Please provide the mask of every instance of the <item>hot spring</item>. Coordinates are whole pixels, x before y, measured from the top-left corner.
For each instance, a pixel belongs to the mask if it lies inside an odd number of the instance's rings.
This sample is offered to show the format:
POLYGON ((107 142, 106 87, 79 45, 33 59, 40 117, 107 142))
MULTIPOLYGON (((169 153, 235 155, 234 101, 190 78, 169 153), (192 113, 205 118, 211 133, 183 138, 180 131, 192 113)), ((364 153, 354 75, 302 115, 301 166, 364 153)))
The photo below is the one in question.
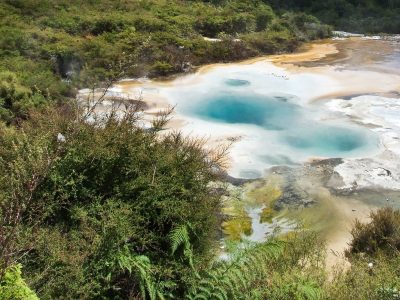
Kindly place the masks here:
POLYGON ((281 142, 294 150, 297 149, 307 151, 310 156, 319 156, 342 157, 351 152, 361 150, 370 144, 371 136, 366 131, 359 128, 353 128, 328 125, 321 122, 313 121, 309 119, 311 113, 306 111, 299 106, 288 101, 295 99, 294 95, 286 98, 282 96, 263 96, 250 93, 244 94, 226 92, 209 96, 191 107, 187 113, 194 115, 207 120, 231 124, 245 124, 258 126, 267 131, 280 131, 281 138, 281 142))
MULTIPOLYGON (((201 93, 192 96, 190 101, 179 101, 177 108, 178 112, 186 116, 192 126, 188 126, 193 132, 200 132, 211 135, 216 134, 240 137, 232 148, 233 166, 230 173, 235 176, 246 178, 254 178, 262 176, 264 170, 275 165, 292 165, 299 164, 311 158, 325 157, 329 158, 338 157, 343 158, 364 155, 378 149, 379 141, 376 135, 367 129, 344 120, 331 120, 317 109, 300 105, 301 101, 298 96, 281 93, 259 94, 251 90, 250 83, 235 85, 229 85, 226 80, 223 88, 201 93)), ((250 82, 244 80, 236 82, 250 82)))
POLYGON ((373 157, 382 151, 387 145, 381 138, 380 129, 370 124, 369 118, 365 120, 350 116, 344 103, 343 111, 329 106, 338 99, 350 99, 344 96, 368 94, 372 91, 395 91, 399 81, 391 75, 384 76, 375 69, 358 71, 352 67, 348 70, 334 66, 312 67, 300 67, 275 63, 263 58, 263 60, 246 63, 219 65, 207 67, 196 73, 179 77, 170 82, 142 82, 131 85, 122 83, 119 88, 126 93, 144 93, 150 108, 155 103, 149 114, 150 119, 162 102, 163 108, 169 105, 175 107, 175 115, 169 128, 181 131, 191 137, 207 138, 210 147, 234 141, 230 149, 228 171, 231 176, 245 178, 261 178, 270 167, 282 165, 291 166, 302 164, 313 159, 328 158, 364 158, 373 157))

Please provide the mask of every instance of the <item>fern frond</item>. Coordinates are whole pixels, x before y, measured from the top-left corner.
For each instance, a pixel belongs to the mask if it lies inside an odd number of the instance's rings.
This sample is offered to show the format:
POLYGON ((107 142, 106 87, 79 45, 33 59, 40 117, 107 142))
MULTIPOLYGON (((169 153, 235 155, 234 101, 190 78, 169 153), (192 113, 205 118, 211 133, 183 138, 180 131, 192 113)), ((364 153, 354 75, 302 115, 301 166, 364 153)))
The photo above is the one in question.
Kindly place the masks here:
POLYGON ((306 283, 304 284, 299 284, 298 287, 298 292, 300 295, 301 299, 308 300, 318 300, 322 298, 322 294, 321 289, 315 286, 311 283, 306 283))
POLYGON ((207 296, 200 294, 198 295, 197 295, 192 299, 197 300, 210 300, 207 296))
POLYGON ((165 299, 162 290, 158 287, 162 287, 162 284, 157 284, 153 276, 152 267, 150 259, 146 256, 142 255, 132 255, 127 247, 120 250, 122 251, 117 255, 117 266, 122 270, 127 271, 131 274, 134 274, 138 278, 141 295, 144 300, 148 297, 150 300, 165 299))
POLYGON ((190 238, 186 223, 177 227, 172 230, 169 236, 169 238, 171 242, 171 249, 173 255, 181 245, 182 246, 186 249, 186 248, 190 248, 190 238))
POLYGON ((203 277, 187 296, 186 299, 214 299, 218 300, 225 299, 248 299, 252 293, 252 285, 269 274, 265 267, 269 260, 277 258, 283 252, 284 244, 279 242, 271 242, 263 244, 249 244, 242 248, 238 248, 236 252, 231 254, 231 259, 227 261, 220 261, 214 264, 212 270, 204 275, 203 277))

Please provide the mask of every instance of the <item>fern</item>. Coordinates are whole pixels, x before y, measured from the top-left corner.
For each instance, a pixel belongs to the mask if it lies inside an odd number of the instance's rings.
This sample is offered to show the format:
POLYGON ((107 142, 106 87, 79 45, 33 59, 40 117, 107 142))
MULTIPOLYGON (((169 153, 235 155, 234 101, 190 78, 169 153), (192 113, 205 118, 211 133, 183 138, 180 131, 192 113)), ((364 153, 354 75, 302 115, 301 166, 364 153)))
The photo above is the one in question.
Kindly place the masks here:
POLYGON ((147 256, 141 255, 134 256, 130 254, 129 248, 125 247, 121 251, 117 256, 117 264, 120 269, 128 272, 138 278, 140 292, 143 299, 157 300, 158 299, 163 300, 165 299, 163 289, 166 285, 165 283, 157 283, 154 278, 152 270, 152 266, 150 260, 147 256))
POLYGON ((260 279, 268 275, 268 271, 265 267, 269 260, 278 258, 283 251, 283 242, 271 242, 263 244, 253 245, 238 250, 232 254, 229 261, 218 261, 210 271, 206 273, 196 286, 192 287, 185 299, 229 300, 240 299, 250 299, 252 294, 252 285, 260 279))
POLYGON ((307 282, 305 283, 299 284, 297 287, 298 294, 298 298, 304 300, 318 300, 322 298, 322 294, 321 289, 317 287, 312 283, 307 282))
POLYGON ((171 240, 171 248, 172 254, 173 254, 177 251, 180 246, 183 246, 185 249, 190 248, 190 239, 189 235, 188 228, 189 225, 186 224, 178 226, 172 230, 169 236, 170 242, 171 240))
POLYGON ((173 256, 176 253, 179 248, 183 248, 183 255, 185 259, 187 259, 189 265, 195 273, 197 275, 196 271, 194 267, 193 258, 193 252, 190 240, 189 229, 193 228, 191 227, 190 223, 188 223, 178 226, 172 230, 169 236, 169 237, 171 244, 171 251, 173 256))

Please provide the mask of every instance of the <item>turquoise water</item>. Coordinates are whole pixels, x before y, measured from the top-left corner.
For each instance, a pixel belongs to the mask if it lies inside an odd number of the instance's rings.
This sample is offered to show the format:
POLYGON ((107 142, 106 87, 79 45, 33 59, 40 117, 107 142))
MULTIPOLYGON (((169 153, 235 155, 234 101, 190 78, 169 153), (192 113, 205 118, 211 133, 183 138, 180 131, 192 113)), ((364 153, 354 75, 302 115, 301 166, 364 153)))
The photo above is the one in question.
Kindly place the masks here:
POLYGON ((242 86, 246 86, 250 85, 250 82, 246 80, 240 79, 227 79, 226 81, 225 79, 225 84, 229 86, 236 87, 242 86))
MULTIPOLYGON (((187 113, 205 120, 221 123, 241 125, 251 125, 256 126, 268 132, 278 132, 277 139, 284 149, 289 149, 293 153, 297 152, 311 156, 346 157, 346 155, 370 147, 378 142, 369 134, 368 130, 357 126, 333 125, 326 122, 315 120, 315 113, 295 104, 297 97, 290 95, 259 95, 252 92, 240 93, 228 91, 209 94, 187 108, 187 113)), ((285 150, 279 151, 272 156, 268 155, 269 150, 265 148, 265 156, 259 158, 267 163, 278 164, 292 164, 292 159, 284 154, 285 150)))
POLYGON ((245 94, 231 93, 227 92, 216 94, 204 99, 195 106, 192 110, 196 115, 206 119, 211 119, 215 121, 233 124, 250 124, 259 126, 269 130, 282 130, 291 126, 298 117, 300 111, 298 106, 287 102, 277 97, 267 97, 249 93, 245 94))
POLYGON ((295 135, 288 135, 284 137, 285 141, 294 148, 303 149, 313 149, 315 152, 323 154, 325 153, 346 152, 352 151, 363 147, 363 145, 367 143, 367 136, 363 134, 359 130, 337 127, 318 124, 315 124, 315 127, 311 127, 306 131, 301 133, 299 132, 295 135))

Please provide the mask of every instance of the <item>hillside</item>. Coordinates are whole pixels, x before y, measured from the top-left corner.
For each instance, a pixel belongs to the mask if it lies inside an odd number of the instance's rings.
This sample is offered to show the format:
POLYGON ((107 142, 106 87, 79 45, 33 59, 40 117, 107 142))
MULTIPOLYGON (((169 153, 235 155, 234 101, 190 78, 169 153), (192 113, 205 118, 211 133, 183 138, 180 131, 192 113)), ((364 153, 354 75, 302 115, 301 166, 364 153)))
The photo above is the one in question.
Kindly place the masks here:
MULTIPOLYGON (((292 52, 305 42, 330 37, 332 29, 365 32, 399 32, 399 0, 377 1, 214 0, 208 1, 154 0, 0 0, 0 300, 91 299, 168 300, 176 299, 245 300, 400 299, 400 211, 390 208, 381 208, 371 213, 368 223, 355 222, 344 257, 348 264, 331 271, 326 265, 327 248, 325 232, 293 219, 289 230, 282 234, 272 220, 293 209, 315 216, 319 223, 335 222, 335 213, 312 199, 295 186, 295 178, 289 174, 283 190, 263 180, 234 178, 226 174, 229 146, 218 146, 168 127, 174 109, 157 111, 145 101, 122 101, 104 97, 115 82, 123 78, 156 77, 161 86, 167 76, 195 71, 202 64, 235 61, 260 55, 292 52), (256 242, 249 239, 253 224, 270 224, 273 229, 256 242), (76 99, 77 90, 87 88, 90 100, 87 107, 76 99), (254 221, 249 215, 248 207, 258 210, 259 221, 254 221), (298 201, 294 207, 281 205, 288 199, 298 201), (97 110, 103 99, 110 105, 97 110), (324 210, 322 217, 316 214, 317 210, 324 210), (315 204, 316 210, 306 210, 315 204)), ((262 61, 261 71, 254 76, 268 94, 267 98, 246 98, 238 92, 241 88, 258 89, 250 81, 230 77, 222 71, 227 78, 212 78, 208 81, 221 86, 239 107, 227 112, 235 117, 225 126, 234 129, 223 137, 228 144, 241 140, 233 126, 244 115, 247 133, 270 118, 299 130, 287 140, 300 148, 313 148, 314 139, 335 146, 341 135, 315 121, 314 114, 292 103, 289 86, 293 81, 269 61, 270 70, 262 61), (252 101, 278 103, 279 107, 252 105, 252 101), (274 88, 282 92, 272 97, 270 93, 274 88), (297 132, 307 135, 306 143, 297 132)), ((340 84, 340 80, 330 80, 319 70, 325 81, 319 81, 311 72, 302 77, 290 60, 297 81, 293 85, 305 94, 318 86, 326 95, 325 82, 340 84)), ((292 163, 275 143, 285 170, 290 169, 292 163)), ((333 172, 316 165, 318 177, 328 178, 333 172)), ((344 127, 345 146, 358 144, 344 127)), ((307 189, 318 190, 326 198, 325 189, 305 181, 307 189)), ((271 140, 263 135, 266 147, 260 147, 266 159, 271 140)), ((271 127, 267 129, 281 139, 283 127, 271 127)), ((191 85, 185 99, 196 92, 191 85)), ((350 205, 350 216, 354 217, 355 208, 350 205)), ((225 108, 230 103, 217 98, 225 108)), ((197 91, 216 89, 215 85, 197 91)), ((335 45, 327 48, 335 53, 335 45)))
POLYGON ((400 33, 400 0, 330 0, 326 1, 294 0, 266 0, 266 2, 279 11, 291 10, 305 12, 315 16, 325 23, 334 26, 336 30, 341 30, 360 33, 389 33, 396 34, 400 33))
POLYGON ((159 0, 137 1, 116 1, 106 0, 98 1, 32 0, 0 1, 0 79, 2 88, 3 100, 0 104, 0 117, 9 122, 15 117, 23 117, 29 107, 41 105, 53 99, 61 99, 74 96, 76 87, 90 87, 111 77, 120 72, 120 64, 124 65, 122 77, 163 76, 179 72, 187 71, 198 65, 214 62, 224 62, 242 59, 257 55, 292 51, 305 41, 326 37, 330 34, 329 27, 320 24, 316 18, 300 13, 277 14, 270 6, 260 1, 231 1, 221 4, 214 4, 202 1, 171 1, 159 0), (6 91, 11 83, 15 87, 16 91, 6 91))

